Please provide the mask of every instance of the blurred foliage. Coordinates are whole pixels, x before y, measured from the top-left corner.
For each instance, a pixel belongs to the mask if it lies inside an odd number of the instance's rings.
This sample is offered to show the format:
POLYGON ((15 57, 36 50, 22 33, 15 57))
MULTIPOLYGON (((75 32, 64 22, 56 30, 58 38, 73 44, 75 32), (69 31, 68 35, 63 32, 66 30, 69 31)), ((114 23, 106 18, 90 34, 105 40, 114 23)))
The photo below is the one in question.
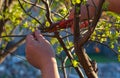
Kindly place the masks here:
MULTIPOLYGON (((20 2, 20 4, 17 0, 13 0, 12 4, 9 6, 4 10, 4 3, 0 3, 2 4, 2 7, 0 7, 0 21, 3 20, 7 20, 4 25, 3 30, 1 34, 1 36, 7 36, 9 37, 4 37, 1 39, 0 40, 0 54, 2 54, 6 49, 8 42, 15 40, 17 38, 10 37, 7 35, 15 35, 13 34, 20 35, 24 35, 35 31, 36 27, 45 28, 50 27, 50 23, 46 16, 46 8, 42 1, 40 0, 19 0, 20 2), (31 3, 33 4, 30 4, 31 3)), ((105 11, 104 13, 103 11, 101 18, 98 23, 93 34, 91 36, 90 40, 99 42, 107 45, 112 49, 120 53, 120 15, 118 14, 112 13, 114 12, 105 11)), ((63 48, 57 39, 52 37, 48 38, 53 46, 53 47, 55 50, 57 60, 59 57, 60 62, 62 62, 66 60, 66 67, 69 66, 78 67, 79 65, 78 59, 74 51, 73 46, 74 48, 73 41, 73 35, 70 30, 71 29, 63 29, 58 31, 59 33, 60 39, 61 37, 63 41, 65 45, 65 46, 68 50, 73 56, 74 59, 71 60, 71 64, 70 61, 70 59, 66 59, 67 57, 65 52, 63 48)), ((59 21, 68 19, 69 14, 73 6, 77 3, 81 3, 84 5, 86 5, 87 0, 48 0, 49 8, 52 21, 53 22, 55 23, 59 21)), ((97 57, 97 61, 101 61, 100 62, 104 60, 105 61, 110 59, 106 58, 103 58, 106 56, 100 56, 96 57, 96 56, 97 55, 90 55, 95 57, 90 57, 93 59, 97 57)), ((107 2, 103 7, 104 10, 107 10, 108 4, 107 2)), ((44 33, 48 35, 52 35, 55 33, 44 33)), ((95 48, 97 53, 99 53, 99 49, 97 48, 95 48)), ((118 55, 118 59, 120 62, 120 55, 118 55)), ((86 30, 83 29, 81 33, 85 31, 87 30, 85 29, 86 30)), ((62 65, 61 63, 60 67, 62 65)))
MULTIPOLYGON (((4 28, 4 30, 1 35, 2 36, 10 35, 15 34, 16 34, 15 31, 19 32, 17 35, 21 33, 23 31, 28 30, 31 32, 35 31, 36 27, 42 27, 43 24, 45 28, 50 26, 50 24, 47 18, 46 17, 46 13, 45 6, 42 2, 41 0, 26 0, 27 2, 23 1, 25 0, 20 0, 23 7, 22 9, 20 5, 18 2, 18 1, 13 0, 13 2, 10 7, 5 10, 6 11, 0 10, 0 20, 5 20, 5 19, 9 20, 5 23, 4 28), (28 2, 34 3, 32 5, 28 2), (38 5, 37 6, 33 5, 34 4, 38 5), (32 15, 34 17, 31 17, 32 15), (19 29, 19 30, 17 29, 18 27, 19 29), (25 12, 23 11, 25 10, 25 12), (30 14, 31 16, 29 16, 30 14), (23 9, 24 7, 24 10, 23 9)), ((118 52, 120 52, 120 15, 111 12, 105 11, 107 12, 103 12, 102 16, 98 23, 96 28, 90 39, 90 40, 95 41, 97 41, 101 43, 107 44, 110 48, 114 49, 118 52)), ((60 21, 60 20, 64 20, 68 19, 69 14, 73 6, 73 4, 82 2, 80 1, 82 0, 48 0, 49 2, 49 7, 51 12, 51 16, 52 20, 54 23, 60 21)), ((64 43, 67 48, 73 55, 74 57, 74 50, 72 50, 73 44, 73 39, 71 35, 72 34, 69 29, 64 29, 57 32, 60 32, 60 37, 63 38, 64 43), (69 35, 71 36, 66 36, 69 35)), ((55 54, 60 55, 64 52, 64 51, 60 44, 56 38, 50 38, 50 41, 51 43, 54 47, 57 53, 55 54)), ((14 40, 15 39, 10 37, 6 37, 1 39, 0 49, 3 50, 6 48, 8 42, 12 40, 14 40)), ((77 60, 72 60, 72 63, 75 68, 76 66, 77 68, 78 64, 77 60)), ((83 0, 82 4, 83 3, 85 5, 87 0, 83 0)), ((105 6, 103 7, 107 9, 107 6, 105 6)), ((54 34, 52 33, 45 33, 48 34, 54 34)))
MULTIPOLYGON (((21 1, 22 7, 23 5, 24 10, 26 10, 26 14, 23 10, 18 2, 19 1, 13 1, 12 5, 4 11, 2 9, 0 12, 0 19, 4 19, 2 20, 8 19, 4 27, 4 30, 1 35, 4 36, 11 34, 13 34, 16 28, 17 27, 19 26, 20 27, 20 31, 19 32, 24 29, 28 29, 32 31, 34 31, 36 27, 41 26, 39 22, 38 24, 38 21, 42 23, 43 24, 45 24, 45 27, 49 27, 50 25, 50 24, 46 17, 46 12, 45 7, 41 0, 38 0, 34 1, 30 1, 33 3, 39 4, 40 8, 23 1, 21 1), (34 19, 28 16, 28 14, 29 14, 38 20, 37 22, 35 19, 34 19)), ((120 51, 120 47, 116 45, 120 45, 119 39, 120 35, 120 16, 117 14, 110 12, 103 12, 103 14, 94 32, 91 37, 91 40, 99 41, 101 43, 105 43, 109 45, 112 49, 116 49, 119 53, 120 51)), ((51 15, 53 22, 56 22, 64 19, 68 19, 68 16, 71 9, 73 7, 72 4, 78 3, 82 2, 80 1, 82 0, 50 0, 49 3, 50 7, 51 15), (72 1, 72 3, 70 2, 72 1)), ((72 47, 73 45, 72 41, 68 41, 70 45, 70 47, 65 41, 65 43, 67 47, 68 48, 72 47), (72 43, 72 46, 71 45, 72 43)), ((7 37, 2 39, 6 42, 11 41, 11 38, 9 37, 7 37)), ((63 50, 60 46, 57 48, 57 52, 59 52, 63 50)), ((51 39, 51 42, 53 46, 57 41, 56 39, 55 41, 51 39)), ((108 3, 104 4, 104 8, 108 8, 107 7, 108 3)), ((82 4, 86 4, 86 1, 88 0, 83 0, 82 4)), ((63 32, 64 30, 60 31, 63 32)), ((28 0, 29 3, 30 0, 28 0)), ((2 45, 1 46, 2 48, 2 45)))
POLYGON ((79 64, 80 63, 75 60, 72 60, 72 63, 74 67, 78 67, 79 64))
POLYGON ((94 32, 91 37, 91 40, 99 41, 101 43, 105 43, 106 44, 113 49, 117 50, 119 53, 119 49, 120 41, 119 43, 120 33, 120 15, 118 14, 116 14, 112 12, 107 11, 109 12, 103 12, 102 16, 99 22, 98 23, 98 24, 94 32))
MULTIPOLYGON (((1 2, 2 7, 1 5, 0 9, 1 7, 0 12, 0 21, 3 20, 7 20, 2 22, 3 23, 5 23, 3 27, 3 32, 2 30, 1 36, 5 36, 13 34, 13 33, 16 29, 16 27, 24 23, 22 23, 22 22, 26 16, 23 12, 17 1, 13 1, 10 5, 5 8, 5 3, 4 0, 2 4, 1 2)), ((0 45, 1 45, 1 49, 4 50, 6 47, 8 42, 11 42, 9 41, 14 40, 10 37, 5 37, 0 40, 1 44, 0 45)), ((1 26, 2 28, 2 23, 1 26)))

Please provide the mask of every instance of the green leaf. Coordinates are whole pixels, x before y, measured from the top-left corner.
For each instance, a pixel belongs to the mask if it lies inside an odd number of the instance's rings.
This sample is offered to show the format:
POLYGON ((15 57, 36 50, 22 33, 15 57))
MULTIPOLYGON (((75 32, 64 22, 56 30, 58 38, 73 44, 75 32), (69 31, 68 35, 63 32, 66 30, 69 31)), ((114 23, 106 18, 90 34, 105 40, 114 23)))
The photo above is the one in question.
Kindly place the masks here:
POLYGON ((2 32, 1 36, 6 36, 6 33, 4 32, 2 32))
POLYGON ((0 15, 0 19, 4 18, 2 17, 4 16, 0 15))
POLYGON ((87 0, 83 0, 82 3, 84 6, 87 2, 87 0))
POLYGON ((23 25, 24 29, 25 28, 29 27, 28 24, 27 20, 23 25))
POLYGON ((6 49, 4 48, 6 47, 5 44, 2 44, 1 48, 0 46, 0 50, 6 49))
POLYGON ((79 64, 80 63, 75 60, 72 60, 72 64, 74 67, 78 67, 79 64))
POLYGON ((106 0, 102 7, 102 9, 106 11, 107 9, 108 11, 109 2, 107 1, 106 0))
POLYGON ((118 54, 118 60, 120 63, 120 54, 118 54))
POLYGON ((35 28, 31 26, 29 28, 33 33, 35 30, 35 28))
POLYGON ((66 46, 68 49, 72 47, 73 47, 74 43, 73 45, 73 42, 68 41, 70 42, 66 41, 66 46))
POLYGON ((57 48, 57 54, 60 54, 63 50, 63 48, 59 45, 57 48))
POLYGON ((47 20, 45 24, 47 28, 48 26, 49 28, 50 24, 47 20))
POLYGON ((66 8, 62 8, 60 11, 61 15, 66 15, 68 13, 66 8))
POLYGON ((51 38, 50 43, 53 45, 57 43, 58 43, 57 39, 55 38, 51 38))
POLYGON ((81 1, 82 0, 76 0, 76 2, 78 5, 81 1))
POLYGON ((72 0, 72 4, 79 4, 81 1, 82 0, 72 0))
POLYGON ((118 52, 120 53, 120 46, 116 47, 118 48, 118 52))

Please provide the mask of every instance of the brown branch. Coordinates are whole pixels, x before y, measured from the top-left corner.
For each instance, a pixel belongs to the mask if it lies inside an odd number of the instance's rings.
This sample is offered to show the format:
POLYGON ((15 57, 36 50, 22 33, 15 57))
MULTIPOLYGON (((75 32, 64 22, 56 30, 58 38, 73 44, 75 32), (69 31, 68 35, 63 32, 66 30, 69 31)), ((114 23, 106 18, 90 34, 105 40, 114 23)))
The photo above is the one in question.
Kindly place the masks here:
POLYGON ((75 6, 76 10, 75 8, 75 13, 74 16, 75 16, 74 19, 75 17, 74 24, 74 40, 75 52, 78 57, 79 61, 83 67, 83 69, 84 69, 86 74, 88 77, 89 78, 98 78, 98 77, 91 64, 89 58, 88 58, 86 53, 84 49, 82 47, 88 40, 93 32, 99 19, 101 15, 101 12, 102 6, 105 0, 101 0, 99 3, 98 10, 96 14, 95 12, 95 16, 91 25, 92 25, 90 30, 83 36, 85 37, 80 37, 79 32, 79 18, 78 17, 80 13, 79 11, 81 10, 78 11, 78 7, 79 8, 81 4, 76 4, 75 6))
POLYGON ((5 56, 15 51, 18 47, 19 46, 25 42, 25 38, 27 37, 24 37, 12 46, 6 50, 5 51, 3 54, 3 56, 5 56))
MULTIPOLYGON (((8 8, 9 9, 12 4, 12 2, 13 0, 4 0, 3 3, 1 3, 1 5, 0 5, 0 10, 2 10, 2 12, 4 13, 6 10, 8 8), (3 5, 3 9, 2 9, 2 5, 3 5), (5 3, 3 4, 3 3, 5 3)), ((8 20, 8 18, 5 17, 5 14, 3 14, 3 18, 2 19, 0 19, 0 37, 3 31, 4 28, 4 26, 8 20)), ((0 1, 1 2, 1 1, 0 1)), ((1 41, 1 40, 0 41, 1 41)))
MULTIPOLYGON (((37 7, 41 9, 45 10, 47 9, 43 7, 38 4, 36 4, 30 1, 24 0, 23 1, 29 4, 37 7)), ((52 13, 62 18, 63 18, 63 16, 56 12, 52 11, 50 12, 52 13)))
POLYGON ((68 34, 70 35, 67 35, 61 38, 64 39, 70 37, 68 36, 73 36, 73 34, 68 34))
MULTIPOLYGON (((71 53, 70 53, 66 47, 66 46, 61 37, 60 37, 58 32, 55 32, 55 35, 61 45, 66 53, 66 54, 68 57, 71 63, 72 63, 73 58, 74 59, 71 53)), ((79 67, 74 67, 76 71, 81 78, 84 78, 84 76, 82 72, 79 67)))
POLYGON ((67 78, 66 68, 64 68, 65 66, 66 60, 67 62, 68 57, 66 57, 62 62, 62 66, 64 78, 67 78))
POLYGON ((20 45, 24 43, 25 39, 25 37, 23 38, 16 43, 12 46, 6 50, 5 49, 3 54, 2 52, 0 55, 0 63, 2 63, 7 55, 14 52, 18 47, 20 45))
POLYGON ((27 15, 32 18, 43 27, 42 23, 37 19, 27 12, 22 5, 23 4, 19 1, 21 0, 18 0, 20 6, 25 13, 27 15))
POLYGON ((46 17, 50 24, 52 24, 51 13, 51 11, 49 5, 48 0, 44 1, 46 0, 41 0, 44 4, 46 8, 46 17))
MULTIPOLYGON (((0 36, 0 38, 9 37, 26 37, 28 35, 8 35, 4 36, 0 36)), ((43 36, 50 37, 56 37, 53 35, 42 34, 43 36)))
MULTIPOLYGON (((34 9, 35 5, 32 5, 28 10, 27 12, 30 12, 32 9, 33 7, 34 9)), ((37 4, 38 0, 35 0, 34 4, 37 4)))
POLYGON ((101 15, 102 6, 105 0, 100 0, 102 1, 99 1, 98 9, 97 13, 95 13, 93 21, 91 24, 90 30, 84 35, 84 37, 79 40, 79 44, 80 42, 79 46, 83 46, 85 42, 87 42, 91 35, 94 31, 98 21, 99 21, 99 19, 101 15))
MULTIPOLYGON (((63 60, 61 56, 59 56, 56 54, 57 58, 61 61, 62 64, 61 67, 58 66, 58 68, 61 68, 63 71, 64 78, 67 78, 66 67, 69 67, 65 65, 66 62, 68 58, 67 56, 63 60)), ((70 67, 70 66, 69 66, 70 67)))

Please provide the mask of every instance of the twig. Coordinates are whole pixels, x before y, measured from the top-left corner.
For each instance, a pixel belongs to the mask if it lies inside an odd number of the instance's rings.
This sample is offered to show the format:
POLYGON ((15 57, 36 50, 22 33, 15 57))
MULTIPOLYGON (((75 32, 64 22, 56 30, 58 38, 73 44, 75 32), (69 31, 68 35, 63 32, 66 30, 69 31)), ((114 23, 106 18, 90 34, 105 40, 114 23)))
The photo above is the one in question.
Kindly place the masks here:
POLYGON ((53 3, 54 0, 51 0, 50 3, 49 7, 51 7, 53 3))
POLYGON ((20 1, 20 0, 17 1, 19 2, 20 6, 25 13, 26 14, 32 18, 37 22, 43 27, 44 27, 41 22, 30 14, 28 13, 27 12, 22 5, 20 1))
POLYGON ((67 62, 68 57, 66 57, 62 62, 62 66, 64 77, 65 78, 67 78, 67 75, 66 68, 64 68, 65 66, 66 60, 67 62))
POLYGON ((64 39, 70 37, 68 36, 72 36, 74 35, 71 34, 67 35, 61 38, 64 39))
POLYGON ((49 6, 48 0, 44 1, 46 0, 40 0, 45 4, 46 10, 46 17, 50 24, 52 24, 51 13, 49 6))
MULTIPOLYGON (((4 36, 0 36, 0 38, 9 37, 26 37, 28 35, 8 35, 4 36)), ((56 37, 53 35, 42 34, 43 36, 50 37, 56 37)))
POLYGON ((9 54, 14 52, 18 47, 20 45, 25 42, 25 37, 23 38, 16 43, 12 46, 9 48, 4 50, 4 54, 3 52, 0 56, 5 57, 9 54))
MULTIPOLYGON (((64 66, 64 68, 68 68, 73 67, 72 65, 67 65, 69 66, 64 66)), ((62 66, 58 66, 58 68, 63 68, 62 66)))
POLYGON ((106 44, 102 43, 98 41, 96 41, 88 40, 91 42, 95 42, 100 44, 110 49, 112 50, 110 51, 113 51, 117 56, 118 54, 118 52, 116 50, 112 49, 106 44))
POLYGON ((10 54, 22 60, 27 62, 27 59, 21 56, 14 53, 12 53, 10 54))
POLYGON ((82 37, 79 41, 79 46, 83 46, 85 42, 87 42, 91 35, 94 31, 97 24, 97 22, 98 22, 102 12, 102 6, 105 0, 101 0, 99 3, 98 7, 99 11, 98 9, 97 13, 95 13, 94 18, 91 24, 90 30, 83 36, 85 37, 82 37))
MULTIPOLYGON (((46 10, 46 9, 38 4, 36 4, 26 0, 22 0, 27 3, 35 6, 41 9, 46 10)), ((59 16, 59 17, 63 18, 64 17, 56 12, 52 11, 50 12, 52 13, 59 16)))
MULTIPOLYGON (((13 0, 5 0, 3 1, 4 0, 0 1, 1 3, 2 1, 1 5, 2 5, 4 1, 4 5, 2 6, 0 6, 0 10, 2 7, 3 13, 3 17, 5 18, 1 19, 0 20, 0 37, 2 32, 3 32, 4 28, 4 26, 9 19, 7 19, 9 18, 5 16, 4 11, 5 13, 7 8, 9 11, 9 9, 12 4, 13 0)), ((1 40, 0 39, 0 41, 1 41, 1 40)))
POLYGON ((97 75, 95 71, 94 71, 92 66, 83 48, 82 47, 88 40, 93 32, 99 19, 101 15, 101 12, 102 6, 105 0, 102 0, 99 2, 98 11, 99 12, 95 13, 95 16, 91 25, 92 25, 90 30, 83 36, 85 37, 80 37, 79 34, 79 18, 78 17, 80 12, 80 8, 78 11, 78 7, 79 8, 81 4, 76 4, 75 6, 76 10, 75 8, 75 13, 74 16, 75 16, 74 19, 75 17, 74 24, 74 40, 75 52, 77 55, 79 59, 79 61, 83 67, 87 76, 89 77, 87 78, 97 78, 97 75))
POLYGON ((9 37, 26 37, 26 35, 8 35, 4 36, 0 36, 0 38, 9 37))
MULTIPOLYGON (((66 47, 66 46, 61 37, 60 37, 58 32, 55 32, 55 35, 61 45, 66 53, 66 54, 68 57, 71 63, 72 63, 72 59, 74 59, 71 53, 72 52, 69 52, 67 48, 66 47)), ((84 78, 83 74, 80 68, 78 67, 74 67, 76 71, 81 78, 84 78)))
MULTIPOLYGON (((35 5, 31 6, 27 11, 29 13, 32 9, 32 7, 33 9, 35 5)), ((36 4, 38 0, 36 0, 34 4, 36 4)))

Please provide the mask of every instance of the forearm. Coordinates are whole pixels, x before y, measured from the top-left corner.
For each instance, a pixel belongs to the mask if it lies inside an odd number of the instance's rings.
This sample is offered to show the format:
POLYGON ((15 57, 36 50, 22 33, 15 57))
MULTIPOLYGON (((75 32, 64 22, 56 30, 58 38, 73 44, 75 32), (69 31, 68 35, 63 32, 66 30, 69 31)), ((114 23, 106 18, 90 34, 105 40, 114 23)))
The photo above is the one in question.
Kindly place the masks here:
POLYGON ((116 13, 120 14, 120 0, 105 0, 108 1, 109 5, 108 6, 108 10, 116 13))
POLYGON ((98 8, 99 0, 88 0, 87 4, 89 5, 88 8, 84 5, 81 6, 81 16, 80 17, 81 21, 88 19, 90 19, 94 16, 96 9, 97 6, 98 8), (89 13, 89 18, 88 15, 88 11, 89 13), (94 6, 94 4, 95 4, 95 5, 94 6))
POLYGON ((59 74, 58 70, 57 65, 55 58, 53 62, 49 62, 45 67, 46 68, 41 69, 42 74, 42 78, 60 78, 59 75, 59 74))
MULTIPOLYGON (((114 12, 119 14, 120 12, 120 0, 106 0, 107 3, 108 1, 108 11, 114 12)), ((99 3, 100 0, 88 0, 88 4, 91 6, 88 7, 89 11, 89 18, 92 18, 94 16, 96 8, 94 6, 95 3, 96 7, 98 7, 99 3), (94 5, 93 3, 94 1, 94 5), (93 2, 92 3, 92 1, 93 1, 93 2)), ((88 19, 88 13, 87 15, 88 10, 87 10, 86 6, 82 5, 81 10, 81 17, 80 18, 81 20, 88 19)))

